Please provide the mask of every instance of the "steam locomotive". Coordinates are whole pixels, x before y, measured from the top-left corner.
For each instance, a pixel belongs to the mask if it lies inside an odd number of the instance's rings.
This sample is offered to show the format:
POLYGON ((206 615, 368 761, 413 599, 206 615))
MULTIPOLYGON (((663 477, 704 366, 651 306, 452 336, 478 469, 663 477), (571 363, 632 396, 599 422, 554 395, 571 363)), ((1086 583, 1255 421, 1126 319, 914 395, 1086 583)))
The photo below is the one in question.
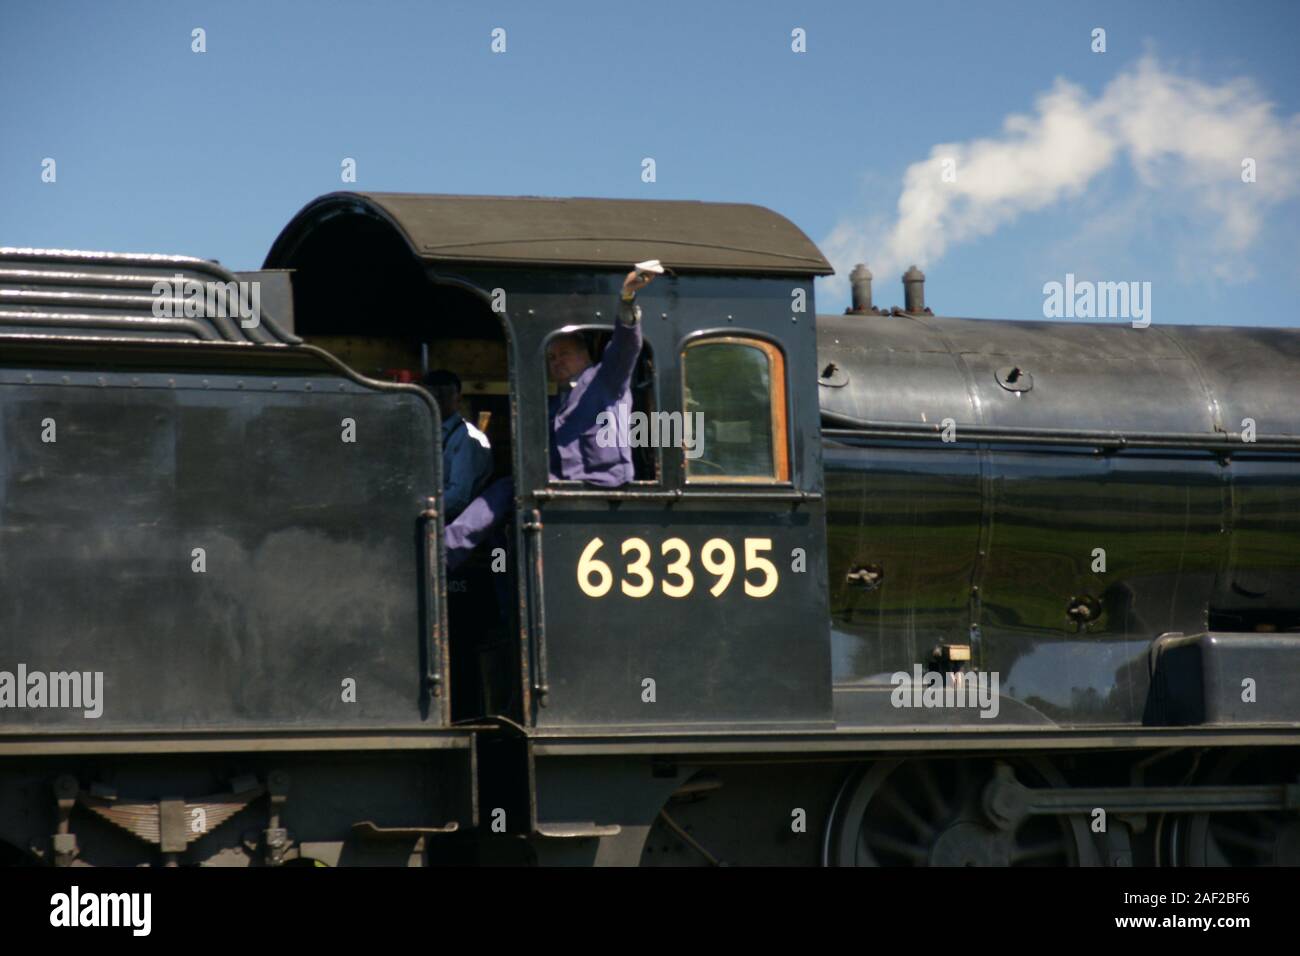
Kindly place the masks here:
POLYGON ((614 865, 1251 865, 1300 863, 1300 332, 1279 329, 974 320, 932 315, 919 271, 908 271, 904 307, 877 309, 867 268, 855 269, 848 313, 815 315, 813 280, 833 270, 791 222, 760 206, 695 202, 337 193, 312 201, 286 225, 255 274, 188 257, 0 248, 0 855, 6 863, 65 865, 419 865, 521 862, 614 865), (545 348, 552 335, 581 331, 597 350, 613 325, 618 285, 629 263, 652 257, 672 270, 640 295, 646 343, 632 381, 635 410, 659 425, 688 414, 704 424, 699 453, 653 440, 634 449, 636 481, 614 490, 549 479, 545 348), (452 573, 443 562, 440 413, 418 376, 430 367, 456 368, 465 385, 462 413, 491 436, 497 475, 514 477, 515 514, 500 542, 452 573))

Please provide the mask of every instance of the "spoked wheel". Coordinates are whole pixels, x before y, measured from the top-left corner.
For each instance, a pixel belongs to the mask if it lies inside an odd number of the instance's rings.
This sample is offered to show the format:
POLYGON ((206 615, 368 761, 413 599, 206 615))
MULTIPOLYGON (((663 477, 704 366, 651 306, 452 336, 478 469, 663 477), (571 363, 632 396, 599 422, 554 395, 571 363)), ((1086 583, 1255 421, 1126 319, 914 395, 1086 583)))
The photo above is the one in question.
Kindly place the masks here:
MULTIPOLYGON (((1275 811, 1271 812, 1234 812, 1170 815, 1166 823, 1169 835, 1166 846, 1170 864, 1176 866, 1300 866, 1300 813, 1275 811)), ((1294 775, 1264 756, 1238 753, 1226 756, 1206 778, 1206 783, 1242 785, 1285 783, 1294 780, 1294 775)))
MULTIPOLYGON (((836 800, 826 834, 822 862, 832 866, 1074 866, 1095 863, 1088 829, 1080 818, 1056 816, 1028 816, 1016 827, 1001 830, 988 819, 983 808, 983 791, 995 773, 994 759, 884 761, 850 776, 836 800)), ((1046 762, 1026 761, 1013 764, 1017 779, 1028 787, 1061 785, 1060 777, 1046 762)))

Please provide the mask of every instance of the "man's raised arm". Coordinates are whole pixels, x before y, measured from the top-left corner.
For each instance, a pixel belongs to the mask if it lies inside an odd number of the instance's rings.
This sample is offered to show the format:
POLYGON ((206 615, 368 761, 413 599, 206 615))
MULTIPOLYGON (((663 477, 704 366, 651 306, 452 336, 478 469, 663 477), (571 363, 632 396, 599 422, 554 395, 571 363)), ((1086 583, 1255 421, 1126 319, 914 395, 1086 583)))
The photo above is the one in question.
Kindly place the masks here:
POLYGON ((641 309, 635 302, 635 293, 654 279, 654 274, 635 270, 627 274, 621 291, 618 316, 612 337, 601 358, 596 377, 601 387, 609 393, 619 395, 628 388, 643 341, 641 322, 641 309))

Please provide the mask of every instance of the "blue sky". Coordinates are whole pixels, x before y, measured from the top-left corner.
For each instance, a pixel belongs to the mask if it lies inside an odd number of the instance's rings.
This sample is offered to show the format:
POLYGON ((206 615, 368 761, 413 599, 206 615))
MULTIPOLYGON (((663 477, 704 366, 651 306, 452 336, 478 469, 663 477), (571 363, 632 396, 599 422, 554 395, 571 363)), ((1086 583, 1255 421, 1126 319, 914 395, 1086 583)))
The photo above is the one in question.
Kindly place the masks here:
MULTIPOLYGON (((900 272, 913 257, 928 271, 928 300, 938 313, 1041 318, 1044 282, 1065 277, 1152 282, 1154 321, 1296 325, 1300 239, 1300 71, 1294 51, 1300 3, 971 3, 967 2, 597 3, 74 2, 5 0, 0 13, 0 245, 176 252, 219 259, 232 268, 256 268, 281 227, 312 197, 341 188, 395 191, 697 199, 759 203, 787 215, 842 266, 862 255, 876 267, 878 304, 901 302, 900 272), (927 164, 954 155, 961 196, 929 186, 927 164), (1240 183, 1237 153, 1258 154, 1257 183, 1240 183), (340 183, 342 158, 357 160, 356 187, 340 183), (491 30, 506 29, 506 53, 491 53, 491 30), (641 182, 641 159, 656 160, 657 182, 641 182), (190 51, 194 27, 206 30, 207 53, 190 51), (1106 53, 1090 50, 1094 27, 1106 29, 1106 53), (807 53, 790 50, 794 28, 806 30, 807 53), (57 182, 40 180, 45 157, 57 162, 57 182), (899 213, 903 196, 918 200, 918 210, 899 213)), ((844 308, 843 284, 820 282, 819 310, 844 308)))

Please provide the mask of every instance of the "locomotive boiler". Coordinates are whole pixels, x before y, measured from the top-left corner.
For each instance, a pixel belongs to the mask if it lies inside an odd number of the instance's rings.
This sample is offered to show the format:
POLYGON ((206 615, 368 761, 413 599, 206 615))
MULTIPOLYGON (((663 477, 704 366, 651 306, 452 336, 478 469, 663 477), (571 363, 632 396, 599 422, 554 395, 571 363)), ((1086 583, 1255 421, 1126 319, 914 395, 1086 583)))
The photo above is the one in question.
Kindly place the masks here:
POLYGON ((237 275, 200 258, 0 249, 0 845, 14 863, 232 865, 453 863, 955 865, 1300 863, 1300 548, 1300 332, 1277 329, 976 320, 934 316, 913 269, 902 308, 876 309, 866 268, 854 270, 854 305, 844 316, 815 315, 813 282, 831 267, 791 222, 759 206, 691 202, 333 193, 308 204, 274 240, 262 271, 237 275), (555 334, 582 333, 599 350, 613 325, 618 281, 630 263, 651 257, 672 269, 641 296, 645 344, 633 377, 633 406, 648 420, 702 422, 697 454, 670 442, 634 447, 635 481, 615 490, 549 478, 545 346, 555 334), (456 368, 465 385, 462 413, 491 436, 497 476, 514 478, 516 500, 507 533, 455 572, 443 560, 439 410, 414 380, 431 367, 456 368), (226 308, 251 283, 262 299, 259 315, 226 308))

